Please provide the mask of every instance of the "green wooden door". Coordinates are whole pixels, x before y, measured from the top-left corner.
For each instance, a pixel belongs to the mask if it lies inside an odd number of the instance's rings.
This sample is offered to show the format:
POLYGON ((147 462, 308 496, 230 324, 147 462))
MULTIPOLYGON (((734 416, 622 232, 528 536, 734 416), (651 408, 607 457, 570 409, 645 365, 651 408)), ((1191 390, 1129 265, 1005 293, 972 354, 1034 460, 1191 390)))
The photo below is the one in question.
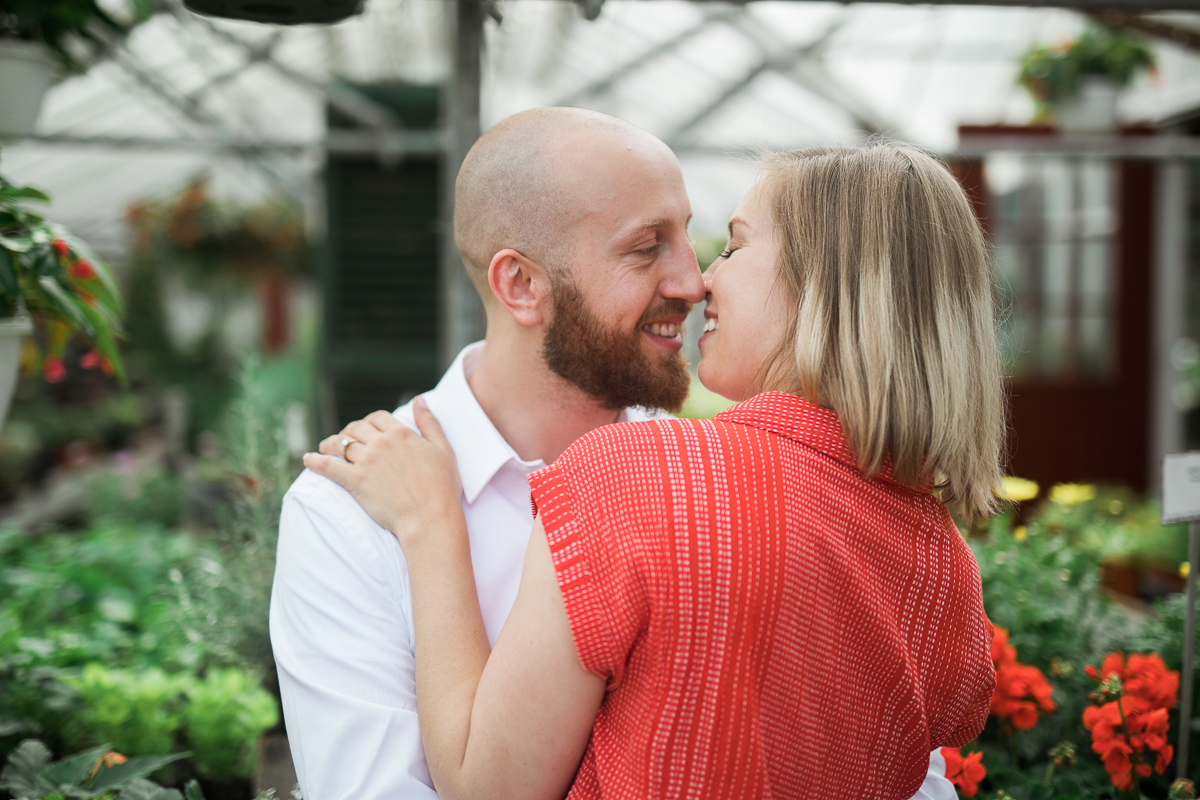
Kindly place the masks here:
MULTIPOLYGON (((324 415, 341 425, 380 408, 390 410, 411 396, 435 385, 439 377, 438 360, 440 232, 438 218, 442 187, 442 156, 409 155, 396 165, 384 165, 374 156, 329 154, 326 170, 328 252, 323 271, 324 316, 324 363, 333 413, 324 415)), ((439 88, 393 85, 355 87, 395 110, 409 130, 432 129, 438 125, 439 88)), ((331 110, 329 118, 330 128, 348 128, 354 125, 331 110)))

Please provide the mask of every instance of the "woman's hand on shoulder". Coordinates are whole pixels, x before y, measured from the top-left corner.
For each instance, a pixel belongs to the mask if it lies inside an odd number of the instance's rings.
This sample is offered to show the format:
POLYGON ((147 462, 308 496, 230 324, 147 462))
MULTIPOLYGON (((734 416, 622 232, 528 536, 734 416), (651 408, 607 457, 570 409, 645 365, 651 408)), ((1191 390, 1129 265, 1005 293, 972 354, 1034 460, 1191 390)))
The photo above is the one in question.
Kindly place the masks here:
POLYGON ((420 435, 385 411, 378 411, 348 425, 338 434, 326 438, 319 446, 320 453, 305 454, 303 461, 307 468, 344 486, 372 518, 395 535, 405 550, 421 542, 424 533, 437 529, 452 519, 461 519, 461 488, 453 450, 432 412, 425 405, 422 397, 412 405, 420 435))

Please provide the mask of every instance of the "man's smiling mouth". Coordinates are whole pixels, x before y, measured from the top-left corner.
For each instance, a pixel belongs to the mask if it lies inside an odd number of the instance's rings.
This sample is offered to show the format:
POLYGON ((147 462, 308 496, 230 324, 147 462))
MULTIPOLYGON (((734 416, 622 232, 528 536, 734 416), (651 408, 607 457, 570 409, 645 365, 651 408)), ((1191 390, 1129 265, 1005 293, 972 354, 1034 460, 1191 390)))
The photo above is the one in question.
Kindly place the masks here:
POLYGON ((642 330, 657 336, 668 338, 673 338, 679 335, 682 327, 681 323, 650 323, 642 326, 642 330))

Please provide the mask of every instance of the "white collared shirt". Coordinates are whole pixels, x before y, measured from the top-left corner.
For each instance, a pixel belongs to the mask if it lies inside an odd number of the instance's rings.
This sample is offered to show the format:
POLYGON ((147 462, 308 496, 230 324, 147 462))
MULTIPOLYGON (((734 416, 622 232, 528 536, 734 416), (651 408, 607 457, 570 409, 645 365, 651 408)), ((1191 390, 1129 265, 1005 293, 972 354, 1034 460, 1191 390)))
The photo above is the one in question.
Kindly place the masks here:
MULTIPOLYGON (((305 800, 401 800, 436 797, 423 754, 416 711, 412 599, 404 556, 393 534, 376 524, 341 485, 305 470, 284 497, 270 613, 271 640, 278 669, 288 739, 305 800)), ((527 476, 545 463, 522 461, 485 414, 467 383, 484 348, 481 341, 462 350, 435 389, 424 395, 456 454, 477 591, 489 643, 494 644, 515 600, 532 523, 527 476)), ((944 776, 944 763, 935 751, 919 800, 956 800, 955 790, 944 776)), ((404 423, 415 428, 411 402, 393 412, 404 423)), ((627 409, 622 420, 648 419, 654 416, 640 409, 627 409)))

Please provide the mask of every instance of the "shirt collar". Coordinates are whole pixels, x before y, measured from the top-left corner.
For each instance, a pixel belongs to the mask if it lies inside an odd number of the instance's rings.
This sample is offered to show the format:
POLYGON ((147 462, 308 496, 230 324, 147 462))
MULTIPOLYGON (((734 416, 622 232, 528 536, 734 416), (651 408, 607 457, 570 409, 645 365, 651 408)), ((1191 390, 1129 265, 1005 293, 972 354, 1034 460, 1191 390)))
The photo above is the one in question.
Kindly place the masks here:
MULTIPOLYGON (((838 416, 835 412, 817 405, 805 399, 783 392, 764 392, 735 405, 716 416, 715 420, 741 424, 765 430, 803 444, 855 469, 859 469, 857 459, 846 443, 838 416)), ((927 481, 917 486, 906 485, 895 478, 890 458, 885 461, 876 478, 909 490, 928 492, 932 489, 932 481, 927 481)))
POLYGON ((468 383, 468 378, 474 371, 484 346, 482 341, 464 347, 436 387, 424 395, 429 408, 437 418, 450 444, 457 455, 457 464, 466 502, 471 505, 500 469, 512 461, 532 471, 546 465, 540 460, 529 462, 522 461, 496 428, 477 401, 468 383))

